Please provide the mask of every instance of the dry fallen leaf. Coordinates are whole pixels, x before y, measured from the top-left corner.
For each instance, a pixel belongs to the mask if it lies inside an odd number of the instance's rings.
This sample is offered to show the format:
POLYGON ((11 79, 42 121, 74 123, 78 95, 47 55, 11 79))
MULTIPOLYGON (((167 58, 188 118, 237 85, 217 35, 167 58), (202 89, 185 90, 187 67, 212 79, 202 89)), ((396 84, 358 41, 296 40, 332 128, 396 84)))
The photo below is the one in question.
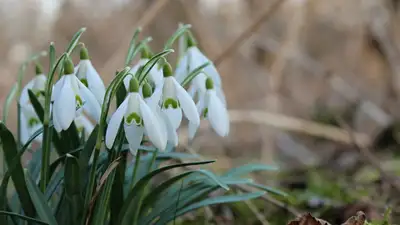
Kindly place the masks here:
POLYGON ((344 223, 341 225, 364 225, 364 224, 366 220, 366 216, 362 211, 358 211, 356 216, 353 216, 351 217, 344 223))
POLYGON ((289 222, 288 225, 329 225, 331 224, 325 221, 314 217, 309 213, 307 213, 294 220, 289 222))

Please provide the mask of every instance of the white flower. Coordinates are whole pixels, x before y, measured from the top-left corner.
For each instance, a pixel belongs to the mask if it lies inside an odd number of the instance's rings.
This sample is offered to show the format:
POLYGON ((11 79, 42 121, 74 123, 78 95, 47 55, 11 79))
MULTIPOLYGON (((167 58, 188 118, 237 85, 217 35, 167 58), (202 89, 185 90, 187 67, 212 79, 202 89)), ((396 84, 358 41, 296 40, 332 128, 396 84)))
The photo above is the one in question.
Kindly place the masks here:
POLYGON ((197 111, 196 106, 191 97, 186 91, 176 80, 172 75, 171 66, 167 63, 165 63, 163 71, 164 73, 164 80, 162 88, 157 88, 154 93, 155 97, 154 98, 161 101, 161 110, 167 117, 170 121, 174 129, 178 129, 181 123, 182 119, 182 111, 190 122, 199 126, 200 122, 199 115, 197 111))
POLYGON ((51 98, 53 102, 53 120, 54 126, 57 132, 59 132, 63 130, 67 130, 76 117, 80 114, 81 109, 84 109, 94 119, 98 122, 100 118, 100 113, 101 109, 100 105, 93 94, 74 74, 74 69, 73 64, 70 58, 66 58, 64 64, 64 74, 61 78, 54 86, 51 98))
POLYGON ((45 75, 43 73, 40 65, 36 64, 36 75, 31 81, 26 84, 22 90, 19 102, 22 105, 30 103, 29 95, 28 94, 28 90, 31 90, 42 104, 44 103, 44 93, 46 85, 47 79, 45 75))
POLYGON ((225 97, 223 91, 222 85, 221 78, 215 66, 212 61, 205 56, 198 48, 194 43, 194 41, 189 37, 188 49, 179 61, 176 69, 175 74, 176 80, 180 83, 192 72, 197 68, 205 63, 211 63, 203 69, 203 73, 199 74, 192 80, 192 84, 189 90, 189 92, 193 98, 196 93, 201 96, 205 94, 205 80, 207 76, 211 77, 214 83, 215 89, 217 94, 221 100, 225 103, 225 97))
POLYGON ((105 93, 105 87, 103 82, 101 78, 96 70, 93 66, 89 58, 88 52, 86 48, 84 46, 81 50, 80 55, 80 61, 78 65, 74 68, 76 75, 83 84, 85 84, 94 95, 99 103, 100 104, 104 103, 103 102, 104 97, 105 93))
MULTIPOLYGON (((217 95, 213 85, 213 82, 211 78, 207 78, 205 82, 207 90, 206 91, 205 96, 202 96, 197 104, 197 108, 200 114, 210 122, 211 126, 215 131, 219 135, 223 137, 228 136, 230 127, 229 119, 229 115, 225 105, 217 95)), ((193 123, 189 123, 189 140, 193 139, 197 130, 199 126, 193 123)))
MULTIPOLYGON (((83 114, 77 116, 74 121, 79 132, 81 132, 83 129, 84 131, 84 136, 87 137, 91 134, 94 128, 94 126, 87 117, 83 114)), ((79 133, 80 136, 81 133, 79 133)))
MULTIPOLYGON (((158 119, 160 124, 162 127, 164 134, 167 138, 167 139, 173 146, 177 146, 178 144, 178 135, 176 130, 173 126, 171 122, 168 118, 165 113, 161 111, 161 108, 159 104, 159 96, 155 95, 152 95, 152 87, 147 83, 146 82, 143 86, 142 91, 142 97, 143 95, 145 101, 152 111, 156 114, 156 118, 158 119)), ((160 93, 162 92, 158 92, 156 93, 160 93)))
MULTIPOLYGON (((32 135, 41 128, 42 128, 42 124, 37 115, 32 105, 30 104, 23 104, 25 105, 21 105, 21 113, 20 117, 21 131, 21 141, 24 145, 32 135)), ((35 138, 35 142, 41 143, 42 141, 42 134, 39 135, 39 136, 35 138)))
MULTIPOLYGON (((148 76, 147 77, 151 82, 152 83, 157 87, 162 84, 163 78, 162 70, 158 68, 158 67, 157 63, 150 71, 148 76)), ((150 56, 148 51, 145 47, 142 51, 142 53, 141 58, 137 64, 131 68, 130 72, 134 77, 138 71, 140 67, 144 66, 149 60, 150 56)), ((132 76, 126 76, 124 80, 124 84, 127 91, 129 87, 129 83, 132 76)))
POLYGON ((124 120, 124 126, 125 134, 129 144, 131 153, 135 155, 141 143, 145 132, 155 147, 161 150, 165 150, 167 142, 167 139, 163 130, 162 126, 156 116, 156 115, 144 101, 139 93, 139 86, 136 78, 132 78, 130 83, 129 90, 130 91, 125 99, 114 113, 111 118, 108 124, 105 143, 108 148, 112 148, 122 120, 124 120))

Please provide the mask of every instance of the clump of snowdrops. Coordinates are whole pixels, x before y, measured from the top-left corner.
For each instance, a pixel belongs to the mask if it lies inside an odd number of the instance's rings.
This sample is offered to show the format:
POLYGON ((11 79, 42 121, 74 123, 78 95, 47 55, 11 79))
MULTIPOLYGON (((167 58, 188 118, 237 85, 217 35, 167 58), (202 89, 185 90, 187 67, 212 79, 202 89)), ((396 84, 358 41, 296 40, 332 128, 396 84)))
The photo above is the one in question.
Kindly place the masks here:
POLYGON ((33 56, 21 65, 17 81, 10 92, 4 107, 3 119, 0 125, 1 148, 4 154, 4 172, 0 189, 0 225, 35 224, 65 225, 74 224, 106 224, 125 225, 166 224, 189 212, 209 205, 241 201, 261 197, 266 191, 283 194, 243 176, 257 170, 271 170, 275 167, 258 164, 248 164, 231 170, 219 176, 208 170, 191 167, 215 162, 201 160, 196 154, 174 152, 180 141, 177 132, 185 117, 188 121, 189 139, 193 139, 202 120, 207 120, 217 135, 224 136, 229 135, 229 117, 221 80, 215 66, 199 49, 188 25, 181 25, 166 43, 163 51, 153 52, 148 45, 151 37, 139 41, 140 28, 136 30, 127 51, 124 67, 116 72, 114 79, 106 86, 91 61, 89 50, 79 40, 85 29, 78 30, 64 52, 57 52, 52 42, 48 51, 33 56), (18 130, 16 136, 6 127, 7 113, 14 96, 17 100, 18 130), (166 60, 168 55, 174 53, 172 46, 178 40, 181 54, 175 67, 166 60), (35 77, 24 86, 21 81, 30 62, 35 64, 35 77), (183 171, 157 183, 153 183, 155 176, 168 172, 175 168, 184 168, 183 171), (254 193, 235 193, 235 184, 254 186, 254 193), (32 158, 24 168, 20 159, 25 152, 31 152, 32 158), (46 74, 40 63, 48 55, 49 67, 46 74), (209 196, 215 190, 225 190, 223 195, 209 196), (73 54, 79 54, 80 62, 72 62, 73 54), (110 106, 115 102, 116 110, 110 113, 110 106), (140 59, 133 63, 135 57, 140 59))

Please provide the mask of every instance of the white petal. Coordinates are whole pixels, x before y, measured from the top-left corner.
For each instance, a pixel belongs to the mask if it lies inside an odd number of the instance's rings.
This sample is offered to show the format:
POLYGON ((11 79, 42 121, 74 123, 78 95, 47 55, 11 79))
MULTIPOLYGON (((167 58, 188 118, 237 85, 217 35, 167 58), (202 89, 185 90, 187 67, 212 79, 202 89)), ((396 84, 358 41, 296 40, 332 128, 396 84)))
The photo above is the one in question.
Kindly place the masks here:
POLYGON ((85 102, 84 103, 83 107, 86 112, 98 123, 100 119, 101 113, 101 108, 99 103, 96 99, 96 98, 93 94, 78 78, 74 76, 75 79, 79 86, 79 93, 83 99, 81 100, 85 102))
POLYGON ((79 116, 75 118, 75 123, 78 129, 79 128, 83 128, 85 132, 85 136, 86 136, 90 135, 94 128, 94 126, 89 120, 86 116, 82 115, 79 116))
POLYGON ((163 74, 162 70, 158 69, 157 70, 157 65, 155 65, 152 69, 149 75, 150 78, 153 82, 156 88, 157 87, 159 86, 162 85, 163 81, 163 74))
POLYGON ((54 102, 54 116, 58 118, 57 119, 62 130, 67 130, 71 124, 75 117, 76 105, 75 93, 72 91, 72 87, 70 79, 73 77, 69 77, 65 76, 64 83, 58 95, 58 97, 54 102))
POLYGON ((61 90, 61 89, 64 85, 65 80, 66 76, 63 76, 60 78, 61 79, 57 81, 53 87, 51 99, 51 101, 54 101, 58 96, 61 90))
POLYGON ((162 111, 164 113, 171 124, 173 128, 174 129, 178 129, 181 123, 182 119, 182 112, 181 108, 177 108, 175 109, 171 107, 167 109, 163 108, 162 111))
POLYGON ((60 123, 58 121, 58 117, 54 116, 54 113, 53 116, 53 124, 55 129, 58 133, 62 131, 62 129, 60 123))
POLYGON ((153 112, 141 98, 139 99, 140 103, 140 111, 142 119, 143 119, 145 130, 150 140, 154 145, 157 148, 161 150, 165 150, 167 142, 167 136, 166 136, 162 126, 159 120, 153 112))
POLYGON ((93 66, 89 59, 88 61, 87 59, 87 71, 86 78, 87 76, 88 85, 90 90, 95 96, 100 105, 101 104, 102 104, 104 99, 105 91, 105 87, 103 82, 101 78, 96 70, 93 66))
POLYGON ((199 126, 199 125, 194 124, 190 122, 189 121, 188 128, 188 137, 190 141, 194 139, 192 138, 194 138, 196 133, 199 126))
POLYGON ((216 94, 221 101, 225 106, 227 105, 226 98, 222 89, 222 86, 221 88, 217 88, 216 90, 216 94))
POLYGON ((228 135, 229 131, 229 116, 227 110, 219 98, 218 98, 213 90, 209 90, 207 93, 209 100, 208 105, 208 112, 207 117, 211 125, 218 135, 223 136, 223 137, 228 135))
POLYGON ((164 122, 167 133, 167 138, 170 143, 175 147, 178 145, 178 136, 176 128, 174 128, 171 122, 166 116, 164 113, 161 113, 161 117, 164 122))
POLYGON ((210 63, 205 69, 204 67, 204 72, 213 79, 214 83, 215 86, 220 87, 221 87, 221 79, 219 74, 214 65, 198 48, 194 46, 187 50, 190 51, 192 53, 193 61, 193 69, 197 68, 198 67, 207 62, 211 62, 210 63))
POLYGON ((123 82, 126 90, 130 90, 129 89, 130 80, 131 80, 133 76, 132 75, 128 75, 124 78, 123 82))
POLYGON ((125 124, 124 123, 125 135, 128 141, 130 149, 130 151, 132 155, 136 155, 137 151, 140 146, 141 142, 143 138, 144 131, 144 127, 140 126, 132 125, 129 126, 125 124))
POLYGON ((120 105, 116 111, 112 115, 107 127, 105 141, 107 148, 112 148, 113 145, 117 134, 118 132, 119 127, 124 116, 126 111, 129 99, 127 97, 120 105))
POLYGON ((190 72, 191 71, 187 71, 187 68, 189 56, 190 53, 188 52, 186 52, 179 61, 174 74, 175 79, 180 83, 185 79, 190 72))
POLYGON ((24 144, 28 141, 29 137, 29 134, 28 121, 25 115, 21 112, 20 118, 20 122, 21 130, 20 128, 21 139, 21 143, 24 144))
POLYGON ((34 84, 34 79, 33 79, 27 83, 22 90, 21 95, 19 100, 20 104, 24 104, 31 101, 29 101, 28 89, 32 89, 32 88, 34 84))
POLYGON ((74 74, 77 74, 78 70, 79 70, 80 64, 77 64, 74 68, 74 74))
POLYGON ((34 79, 34 84, 32 88, 32 90, 36 92, 39 91, 44 91, 46 87, 47 78, 46 77, 44 74, 39 74, 41 75, 36 75, 34 79))
POLYGON ((175 88, 176 90, 176 94, 180 104, 180 106, 185 114, 186 118, 191 122, 197 125, 200 123, 199 115, 197 111, 196 106, 193 100, 183 87, 174 79, 175 88))
POLYGON ((151 96, 152 97, 147 98, 146 101, 149 106, 152 110, 156 110, 155 109, 160 106, 159 105, 161 99, 162 93, 162 85, 158 87, 157 86, 154 92, 151 96))

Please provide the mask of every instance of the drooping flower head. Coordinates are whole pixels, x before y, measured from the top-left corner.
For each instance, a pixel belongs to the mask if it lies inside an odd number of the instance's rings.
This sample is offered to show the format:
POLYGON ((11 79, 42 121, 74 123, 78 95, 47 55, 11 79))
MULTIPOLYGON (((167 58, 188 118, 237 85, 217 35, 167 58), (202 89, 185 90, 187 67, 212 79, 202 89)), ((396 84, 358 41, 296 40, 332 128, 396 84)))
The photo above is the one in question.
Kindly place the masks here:
MULTIPOLYGON (((205 84, 207 90, 204 96, 202 96, 197 104, 197 108, 199 113, 201 117, 206 119, 210 122, 211 126, 218 135, 224 137, 228 135, 230 126, 229 119, 229 115, 226 106, 216 94, 215 87, 212 79, 210 77, 206 79, 205 84)), ((189 123, 189 139, 193 139, 198 128, 197 124, 189 123)))
POLYGON ((106 145, 108 148, 112 148, 116 138, 121 121, 123 120, 125 135, 128 141, 131 153, 135 155, 142 141, 144 133, 146 133, 153 145, 160 150, 165 150, 167 142, 167 137, 157 116, 145 102, 139 93, 139 81, 134 77, 130 79, 129 92, 125 99, 113 114, 108 124, 106 135, 106 145))
POLYGON ((176 81, 181 82, 192 72, 197 68, 201 66, 206 63, 210 64, 204 68, 203 71, 192 80, 191 85, 188 91, 190 95, 194 98, 197 93, 199 96, 204 95, 206 90, 205 85, 205 79, 210 76, 213 81, 215 86, 215 91, 220 98, 225 104, 225 98, 222 87, 221 77, 212 61, 205 56, 200 50, 197 46, 197 44, 192 35, 188 35, 187 40, 187 50, 179 61, 175 73, 176 81))
MULTIPOLYGON (((141 51, 141 57, 138 63, 134 66, 131 68, 130 73, 137 77, 137 73, 141 67, 143 67, 149 60, 152 56, 152 55, 148 47, 144 47, 141 51)), ((150 82, 156 87, 161 86, 163 77, 162 73, 162 69, 159 69, 158 66, 154 66, 150 71, 147 77, 148 81, 150 82)), ((131 76, 127 76, 124 80, 124 84, 126 89, 128 89, 131 76)))
POLYGON ((68 129, 75 118, 81 114, 83 109, 86 112, 94 119, 98 122, 100 118, 100 114, 101 108, 99 103, 94 95, 74 74, 74 66, 71 59, 68 55, 64 61, 64 74, 61 78, 54 86, 51 98, 53 102, 53 120, 54 126, 57 132, 68 129))
POLYGON ((99 103, 100 104, 102 104, 104 98, 105 92, 105 87, 103 82, 100 76, 92 64, 89 55, 87 48, 83 46, 80 51, 80 61, 78 65, 75 69, 76 71, 76 75, 79 79, 94 95, 99 103))
POLYGON ((156 88, 154 95, 157 100, 161 101, 161 110, 166 116, 170 121, 172 125, 175 130, 180 126, 182 119, 182 110, 188 120, 193 123, 199 125, 200 123, 199 115, 196 109, 196 106, 191 97, 181 85, 176 80, 174 76, 172 76, 172 69, 169 63, 165 62, 163 69, 164 81, 162 87, 156 88))

